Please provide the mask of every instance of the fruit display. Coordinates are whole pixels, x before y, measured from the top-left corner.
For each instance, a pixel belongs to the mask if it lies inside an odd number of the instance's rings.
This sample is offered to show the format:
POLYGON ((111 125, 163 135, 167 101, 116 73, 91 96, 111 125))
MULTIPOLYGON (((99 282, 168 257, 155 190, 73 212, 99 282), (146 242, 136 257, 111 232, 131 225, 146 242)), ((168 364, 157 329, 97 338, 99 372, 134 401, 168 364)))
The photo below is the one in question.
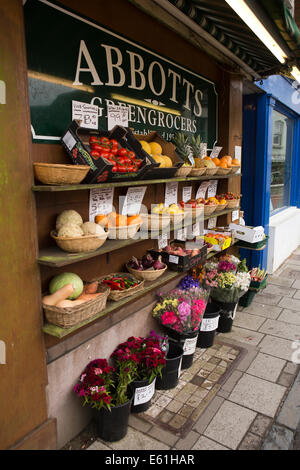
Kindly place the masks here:
POLYGON ((191 209, 195 209, 199 208, 199 209, 203 208, 204 203, 200 202, 200 199, 196 199, 198 200, 192 198, 185 202, 183 201, 180 202, 180 205, 183 209, 187 210, 191 209))
POLYGON ((117 212, 112 212, 106 215, 104 214, 99 214, 95 216, 95 223, 104 228, 108 230, 108 239, 126 239, 133 238, 139 229, 143 221, 142 217, 138 214, 129 216, 116 213, 117 212))
POLYGON ((175 146, 177 152, 186 164, 190 164, 190 162, 189 157, 191 153, 191 149, 189 145, 189 141, 188 136, 181 132, 177 133, 176 133, 171 141, 175 146))
POLYGON ((177 205, 178 204, 172 204, 166 207, 163 203, 159 203, 159 204, 153 207, 151 212, 155 214, 175 215, 184 215, 184 210, 177 205))
POLYGON ((145 140, 140 140, 143 149, 158 163, 159 163, 159 168, 171 168, 173 165, 172 159, 166 155, 163 155, 162 152, 163 152, 162 147, 160 144, 154 141, 150 142, 146 142, 145 140))
POLYGON ((204 230, 204 241, 211 244, 214 251, 221 251, 227 248, 231 245, 232 236, 231 232, 219 230, 204 230))
POLYGON ((222 197, 227 201, 227 205, 228 209, 237 208, 238 206, 239 208, 241 195, 235 194, 231 192, 228 192, 222 195, 222 197))
POLYGON ((117 140, 106 137, 91 136, 89 139, 90 153, 91 157, 95 160, 98 160, 100 158, 104 159, 110 162, 113 166, 111 171, 114 173, 136 173, 142 164, 142 160, 136 157, 136 153, 132 151, 128 150, 120 145, 117 140))

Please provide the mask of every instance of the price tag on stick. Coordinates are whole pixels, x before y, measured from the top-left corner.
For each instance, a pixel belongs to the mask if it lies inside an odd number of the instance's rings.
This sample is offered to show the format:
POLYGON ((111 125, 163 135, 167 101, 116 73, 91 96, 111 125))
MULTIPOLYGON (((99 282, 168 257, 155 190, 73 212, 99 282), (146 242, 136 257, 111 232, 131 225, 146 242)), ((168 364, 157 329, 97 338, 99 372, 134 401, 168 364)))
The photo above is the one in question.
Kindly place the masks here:
POLYGON ((107 214, 112 212, 114 188, 97 188, 90 190, 89 201, 89 221, 94 222, 94 219, 97 214, 107 214))
POLYGON ((108 118, 107 126, 108 130, 111 130, 114 126, 119 125, 119 126, 128 127, 129 112, 129 108, 126 106, 118 106, 108 105, 107 108, 107 120, 108 118))
POLYGON ((208 226, 206 226, 210 229, 212 229, 216 227, 217 223, 217 217, 212 217, 214 218, 210 218, 208 221, 208 226))
POLYGON ((168 245, 168 240, 167 233, 162 233, 164 234, 159 235, 158 240, 158 249, 160 250, 164 248, 168 245))
POLYGON ((192 186, 188 186, 190 187, 183 187, 182 196, 183 203, 184 202, 186 202, 190 200, 191 199, 192 191, 192 186))
POLYGON ((211 180, 209 185, 207 194, 207 198, 211 197, 215 197, 215 196, 217 192, 218 180, 211 180))
POLYGON ((170 183, 166 183, 165 196, 165 207, 167 207, 171 205, 172 204, 177 204, 178 198, 178 182, 168 182, 170 183))
POLYGON ((214 147, 211 152, 210 157, 213 158, 217 158, 219 155, 223 147, 214 147))
POLYGON ((203 157, 207 156, 207 143, 201 143, 200 146, 200 154, 201 158, 205 158, 203 157))
POLYGON ((206 191, 210 184, 210 181, 206 181, 202 182, 197 191, 196 195, 196 199, 201 198, 205 198, 206 191))
POLYGON ((139 214, 143 198, 146 190, 146 186, 142 186, 138 187, 132 187, 128 188, 126 196, 123 204, 122 211, 122 215, 132 215, 139 214))

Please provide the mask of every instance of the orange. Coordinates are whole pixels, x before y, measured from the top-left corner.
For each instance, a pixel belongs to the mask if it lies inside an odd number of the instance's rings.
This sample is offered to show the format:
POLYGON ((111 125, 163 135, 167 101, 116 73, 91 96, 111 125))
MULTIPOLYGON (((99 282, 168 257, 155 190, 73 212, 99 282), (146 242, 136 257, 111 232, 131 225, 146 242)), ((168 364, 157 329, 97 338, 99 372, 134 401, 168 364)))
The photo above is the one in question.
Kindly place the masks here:
POLYGON ((99 214, 97 215, 96 215, 94 220, 95 222, 103 227, 108 227, 108 219, 106 215, 104 214, 99 214))
POLYGON ((223 158, 227 160, 227 164, 229 168, 231 167, 232 163, 232 157, 228 155, 223 157, 223 158))
POLYGON ((211 160, 216 164, 214 165, 218 166, 220 165, 220 159, 216 157, 211 160))
POLYGON ((134 216, 129 216, 127 219, 127 224, 129 225, 134 224, 138 224, 142 222, 142 217, 141 219, 140 215, 132 215, 134 216))
POLYGON ((233 159, 232 161, 232 165, 236 165, 240 166, 240 161, 237 159, 233 159))
POLYGON ((228 168, 227 163, 226 161, 221 161, 220 165, 218 166, 221 168, 228 168))
POLYGON ((209 156, 205 156, 204 159, 205 160, 212 160, 209 156))

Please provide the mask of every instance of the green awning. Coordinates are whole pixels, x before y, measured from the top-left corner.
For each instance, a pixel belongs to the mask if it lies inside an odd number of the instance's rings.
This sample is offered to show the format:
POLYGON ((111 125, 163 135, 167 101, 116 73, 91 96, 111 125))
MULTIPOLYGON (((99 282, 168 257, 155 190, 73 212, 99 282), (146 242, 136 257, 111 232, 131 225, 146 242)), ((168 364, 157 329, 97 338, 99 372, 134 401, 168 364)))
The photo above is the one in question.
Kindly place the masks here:
POLYGON ((250 7, 261 20, 277 42, 284 50, 288 57, 286 64, 282 65, 228 4, 223 0, 167 0, 224 46, 239 59, 249 66, 255 73, 262 77, 278 73, 289 75, 289 67, 298 57, 300 65, 300 32, 295 22, 283 0, 246 0, 250 7))

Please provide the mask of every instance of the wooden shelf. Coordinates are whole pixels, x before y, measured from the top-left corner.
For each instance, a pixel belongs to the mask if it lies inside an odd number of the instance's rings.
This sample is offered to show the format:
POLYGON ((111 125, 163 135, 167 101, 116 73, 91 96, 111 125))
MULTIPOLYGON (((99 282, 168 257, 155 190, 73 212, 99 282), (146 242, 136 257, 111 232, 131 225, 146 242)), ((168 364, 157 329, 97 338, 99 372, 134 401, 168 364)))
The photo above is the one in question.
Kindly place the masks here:
POLYGON ((192 177, 180 177, 150 180, 124 181, 115 182, 111 182, 96 184, 88 184, 66 185, 33 185, 31 189, 35 192, 55 192, 81 190, 85 190, 99 188, 126 187, 154 184, 165 183, 175 181, 182 182, 191 181, 201 181, 219 179, 225 179, 239 177, 242 175, 240 173, 238 174, 220 175, 192 177))
MULTIPOLYGON (((55 246, 40 250, 39 256, 37 260, 40 265, 44 265, 52 267, 61 267, 92 258, 129 246, 133 245, 149 238, 152 234, 152 232, 139 232, 141 237, 138 239, 116 240, 111 240, 107 239, 105 243, 98 249, 94 251, 85 253, 71 253, 65 252, 55 246)), ((214 213, 209 216, 204 216, 204 220, 228 214, 237 209, 229 209, 223 211, 214 213)), ((155 236, 168 232, 169 228, 167 227, 166 229, 156 232, 155 236)), ((170 228, 172 232, 182 228, 182 224, 170 228)), ((196 221, 194 220, 187 224, 187 226, 191 226, 196 221)))

